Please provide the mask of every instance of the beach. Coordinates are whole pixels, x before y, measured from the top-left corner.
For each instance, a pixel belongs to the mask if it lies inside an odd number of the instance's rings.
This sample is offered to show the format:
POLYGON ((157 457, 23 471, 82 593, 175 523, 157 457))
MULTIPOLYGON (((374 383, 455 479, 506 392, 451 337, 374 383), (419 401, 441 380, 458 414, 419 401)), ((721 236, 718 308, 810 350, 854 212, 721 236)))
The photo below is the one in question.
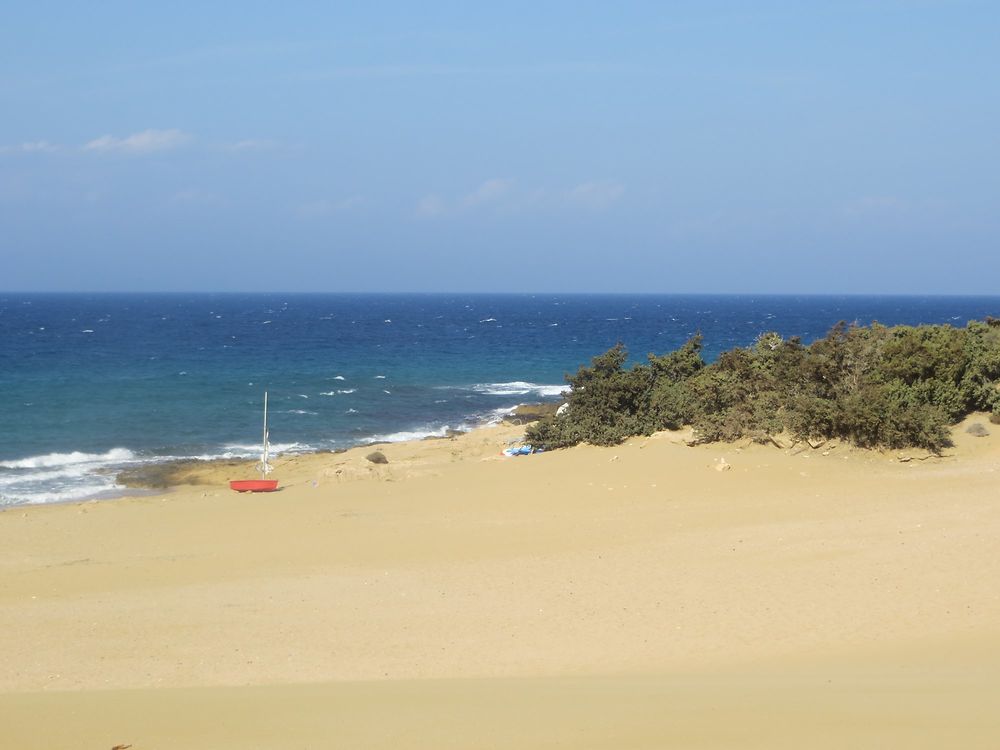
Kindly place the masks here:
POLYGON ((977 414, 954 429, 954 446, 939 457, 916 451, 862 451, 837 443, 687 445, 685 433, 661 433, 609 448, 587 446, 507 459, 500 452, 524 432, 521 426, 501 425, 450 437, 278 459, 279 493, 240 496, 225 486, 240 468, 211 463, 189 483, 155 495, 82 503, 10 508, 0 513, 0 623, 0 746, 15 748, 159 748, 456 747, 995 747, 1000 741, 1000 562, 995 541, 1000 533, 1000 427, 977 414), (973 422, 986 424, 991 434, 976 438, 964 431, 973 422), (373 464, 365 456, 377 447, 389 463, 373 464))
POLYGON ((1000 3, 983 2, 431 3, 169 3, 11 3, 0 30, 0 435, 0 750, 1000 750, 1000 157, 997 102, 979 84, 1000 68, 1000 3))

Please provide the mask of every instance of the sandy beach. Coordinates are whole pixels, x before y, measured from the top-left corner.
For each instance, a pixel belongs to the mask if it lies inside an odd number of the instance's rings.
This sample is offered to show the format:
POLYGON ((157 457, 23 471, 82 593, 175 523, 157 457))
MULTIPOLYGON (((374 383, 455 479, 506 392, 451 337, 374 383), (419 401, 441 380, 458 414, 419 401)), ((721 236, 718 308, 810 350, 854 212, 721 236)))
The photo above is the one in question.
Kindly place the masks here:
POLYGON ((377 446, 389 460, 380 466, 364 459, 370 448, 278 460, 279 494, 240 495, 225 489, 232 467, 212 467, 165 494, 75 504, 10 508, 0 514, 0 746, 14 748, 355 748, 689 748, 997 747, 1000 727, 1000 426, 981 438, 964 431, 980 414, 954 429, 955 446, 939 458, 912 451, 864 452, 836 444, 687 446, 681 433, 662 433, 614 448, 581 448, 507 459, 499 451, 524 431, 515 425, 487 428, 454 438, 377 446))

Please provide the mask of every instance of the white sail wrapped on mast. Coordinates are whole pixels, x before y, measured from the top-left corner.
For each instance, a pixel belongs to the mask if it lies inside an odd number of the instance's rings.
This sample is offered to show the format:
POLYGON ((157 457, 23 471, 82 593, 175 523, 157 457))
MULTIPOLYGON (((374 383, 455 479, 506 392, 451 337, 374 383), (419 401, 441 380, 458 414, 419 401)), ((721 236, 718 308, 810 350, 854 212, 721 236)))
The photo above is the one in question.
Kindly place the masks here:
POLYGON ((261 479, 265 479, 267 475, 274 469, 268 462, 269 456, 269 435, 267 419, 267 407, 268 395, 265 390, 264 399, 264 415, 263 432, 262 451, 261 458, 256 468, 261 472, 261 479))

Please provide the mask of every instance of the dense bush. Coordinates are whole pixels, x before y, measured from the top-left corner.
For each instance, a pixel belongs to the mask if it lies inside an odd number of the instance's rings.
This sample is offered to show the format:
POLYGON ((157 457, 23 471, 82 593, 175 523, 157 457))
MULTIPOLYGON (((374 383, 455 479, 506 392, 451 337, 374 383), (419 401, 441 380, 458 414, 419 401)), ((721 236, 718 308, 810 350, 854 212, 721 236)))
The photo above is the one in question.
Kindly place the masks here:
POLYGON ((702 337, 696 336, 675 351, 661 356, 649 355, 647 362, 627 367, 627 353, 621 343, 593 360, 568 379, 568 409, 529 428, 528 441, 552 449, 584 442, 612 446, 631 436, 691 425, 698 439, 706 442, 747 437, 762 442, 785 430, 800 438, 842 438, 861 446, 897 448, 913 446, 937 451, 949 444, 948 426, 972 411, 983 410, 1000 416, 1000 326, 991 321, 970 323, 963 329, 946 326, 891 327, 838 324, 823 338, 805 347, 798 338, 784 339, 774 332, 761 335, 752 347, 727 350, 711 365, 702 360, 702 337))

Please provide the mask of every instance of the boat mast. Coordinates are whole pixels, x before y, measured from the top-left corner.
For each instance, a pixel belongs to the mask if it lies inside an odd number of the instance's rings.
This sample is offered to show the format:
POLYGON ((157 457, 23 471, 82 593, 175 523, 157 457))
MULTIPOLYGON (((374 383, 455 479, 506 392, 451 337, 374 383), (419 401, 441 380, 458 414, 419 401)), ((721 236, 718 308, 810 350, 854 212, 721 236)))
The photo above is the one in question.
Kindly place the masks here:
POLYGON ((262 447, 261 470, 261 480, 265 479, 269 469, 268 462, 268 440, 267 417, 267 407, 268 395, 266 390, 264 396, 264 410, 263 433, 262 447))

